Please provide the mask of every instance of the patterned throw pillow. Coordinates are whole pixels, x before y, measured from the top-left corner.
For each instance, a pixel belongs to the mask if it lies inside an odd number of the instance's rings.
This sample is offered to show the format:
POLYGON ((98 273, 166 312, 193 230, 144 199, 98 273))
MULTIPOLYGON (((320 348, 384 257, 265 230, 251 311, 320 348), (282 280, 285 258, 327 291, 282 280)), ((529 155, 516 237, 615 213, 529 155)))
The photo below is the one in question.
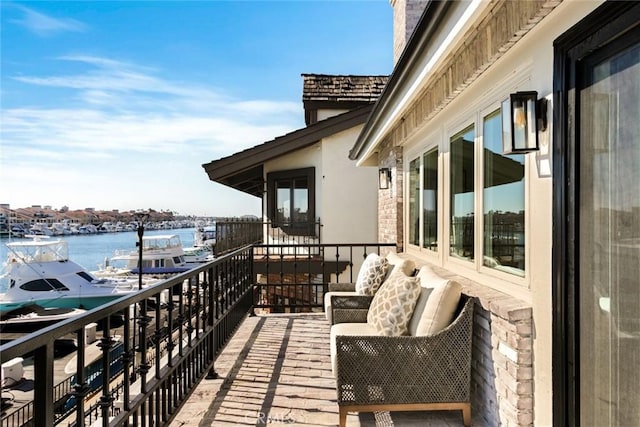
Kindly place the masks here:
POLYGON ((355 288, 358 294, 371 296, 375 294, 384 280, 389 266, 387 259, 375 253, 370 253, 365 259, 361 267, 356 281, 355 288))
POLYGON ((367 323, 375 327, 382 335, 389 336, 394 336, 407 335, 408 331, 408 326, 421 289, 418 278, 406 276, 402 271, 394 271, 384 283, 374 297, 371 303, 367 316, 367 323))

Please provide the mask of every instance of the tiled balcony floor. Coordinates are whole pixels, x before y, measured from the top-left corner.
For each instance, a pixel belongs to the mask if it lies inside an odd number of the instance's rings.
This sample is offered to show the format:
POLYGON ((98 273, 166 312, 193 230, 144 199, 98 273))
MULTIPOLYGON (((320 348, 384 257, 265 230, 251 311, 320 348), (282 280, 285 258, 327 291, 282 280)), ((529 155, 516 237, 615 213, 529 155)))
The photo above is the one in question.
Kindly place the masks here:
MULTIPOLYGON (((336 399, 335 381, 332 375, 329 350, 329 326, 323 314, 272 315, 248 317, 242 324, 216 362, 215 367, 220 379, 213 380, 203 379, 173 422, 170 427, 187 426, 288 425, 299 426, 329 426, 338 424, 338 409, 336 399)), ((424 412, 365 414, 348 414, 347 426, 462 426, 462 417, 459 411, 447 412, 424 412)))

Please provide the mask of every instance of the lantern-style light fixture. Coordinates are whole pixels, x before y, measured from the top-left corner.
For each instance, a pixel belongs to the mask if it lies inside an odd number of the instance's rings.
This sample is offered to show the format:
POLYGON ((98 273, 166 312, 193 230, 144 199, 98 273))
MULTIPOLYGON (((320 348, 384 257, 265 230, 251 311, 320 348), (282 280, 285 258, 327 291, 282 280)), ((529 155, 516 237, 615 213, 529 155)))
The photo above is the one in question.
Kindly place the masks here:
POLYGON ((546 130, 547 124, 547 110, 546 99, 537 100, 537 91, 526 91, 522 92, 511 93, 509 99, 502 103, 503 152, 503 154, 520 154, 539 150, 538 139, 538 131, 542 131, 546 130))
POLYGON ((379 189, 388 189, 390 188, 391 178, 391 170, 388 168, 380 168, 379 171, 379 189))

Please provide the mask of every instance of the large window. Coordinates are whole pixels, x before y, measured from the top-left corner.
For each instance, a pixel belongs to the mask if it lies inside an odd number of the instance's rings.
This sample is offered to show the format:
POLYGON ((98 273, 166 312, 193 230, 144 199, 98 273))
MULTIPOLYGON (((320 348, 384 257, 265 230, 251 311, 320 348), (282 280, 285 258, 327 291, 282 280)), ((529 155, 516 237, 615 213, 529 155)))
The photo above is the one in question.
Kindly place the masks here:
POLYGON ((450 255, 454 257, 469 260, 474 260, 474 190, 475 185, 474 152, 475 130, 473 124, 467 128, 450 138, 450 255))
POLYGON ((315 219, 315 168, 309 168, 275 172, 267 174, 268 196, 267 200, 269 216, 274 226, 281 227, 291 234, 307 234, 313 229, 312 225, 315 219))
POLYGON ((439 171, 439 148, 426 150, 408 159, 407 218, 407 241, 412 246, 437 252, 439 245, 443 245, 442 251, 452 259, 461 260, 477 270, 490 269, 525 278, 525 155, 502 155, 502 111, 497 107, 487 113, 478 113, 468 126, 448 135, 449 161, 441 165, 445 171, 439 171), (438 205, 439 176, 448 181, 448 192, 439 200, 448 203, 448 218, 444 214, 443 207, 438 205), (438 225, 438 216, 444 219, 438 225))
POLYGON ((421 206, 420 197, 420 181, 421 159, 418 157, 410 162, 409 171, 409 193, 408 197, 409 201, 409 218, 408 223, 409 243, 418 246, 420 245, 420 217, 421 206))
POLYGON ((483 118, 483 158, 484 178, 482 198, 483 202, 484 227, 483 236, 483 265, 492 268, 507 272, 524 277, 525 265, 524 241, 525 235, 524 223, 525 219, 524 176, 524 155, 502 156, 502 134, 500 109, 483 118))
POLYGON ((436 148, 411 161, 409 169, 409 243, 418 246, 437 252, 438 240, 437 206, 438 186, 438 149, 436 148))

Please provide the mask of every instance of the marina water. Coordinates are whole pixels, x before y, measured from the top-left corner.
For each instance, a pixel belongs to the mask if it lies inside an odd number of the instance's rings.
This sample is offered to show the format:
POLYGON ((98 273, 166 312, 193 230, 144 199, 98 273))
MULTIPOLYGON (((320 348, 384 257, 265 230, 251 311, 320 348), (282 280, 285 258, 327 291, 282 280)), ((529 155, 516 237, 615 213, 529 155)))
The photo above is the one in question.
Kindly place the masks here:
MULTIPOLYGON (((129 232, 121 232, 90 234, 55 236, 49 237, 49 239, 59 239, 68 242, 69 258, 89 271, 97 270, 103 266, 106 258, 111 258, 116 250, 123 250, 136 251, 138 238, 136 230, 129 232)), ((144 236, 174 234, 179 236, 184 247, 188 247, 194 245, 194 228, 184 228, 180 229, 158 230, 145 230, 144 236)), ((8 251, 6 242, 24 240, 19 238, 8 238, 2 237, 0 241, 0 277, 6 272, 5 265, 7 259, 8 251)), ((4 277, 0 282, 0 293, 5 291, 8 285, 4 277)))

